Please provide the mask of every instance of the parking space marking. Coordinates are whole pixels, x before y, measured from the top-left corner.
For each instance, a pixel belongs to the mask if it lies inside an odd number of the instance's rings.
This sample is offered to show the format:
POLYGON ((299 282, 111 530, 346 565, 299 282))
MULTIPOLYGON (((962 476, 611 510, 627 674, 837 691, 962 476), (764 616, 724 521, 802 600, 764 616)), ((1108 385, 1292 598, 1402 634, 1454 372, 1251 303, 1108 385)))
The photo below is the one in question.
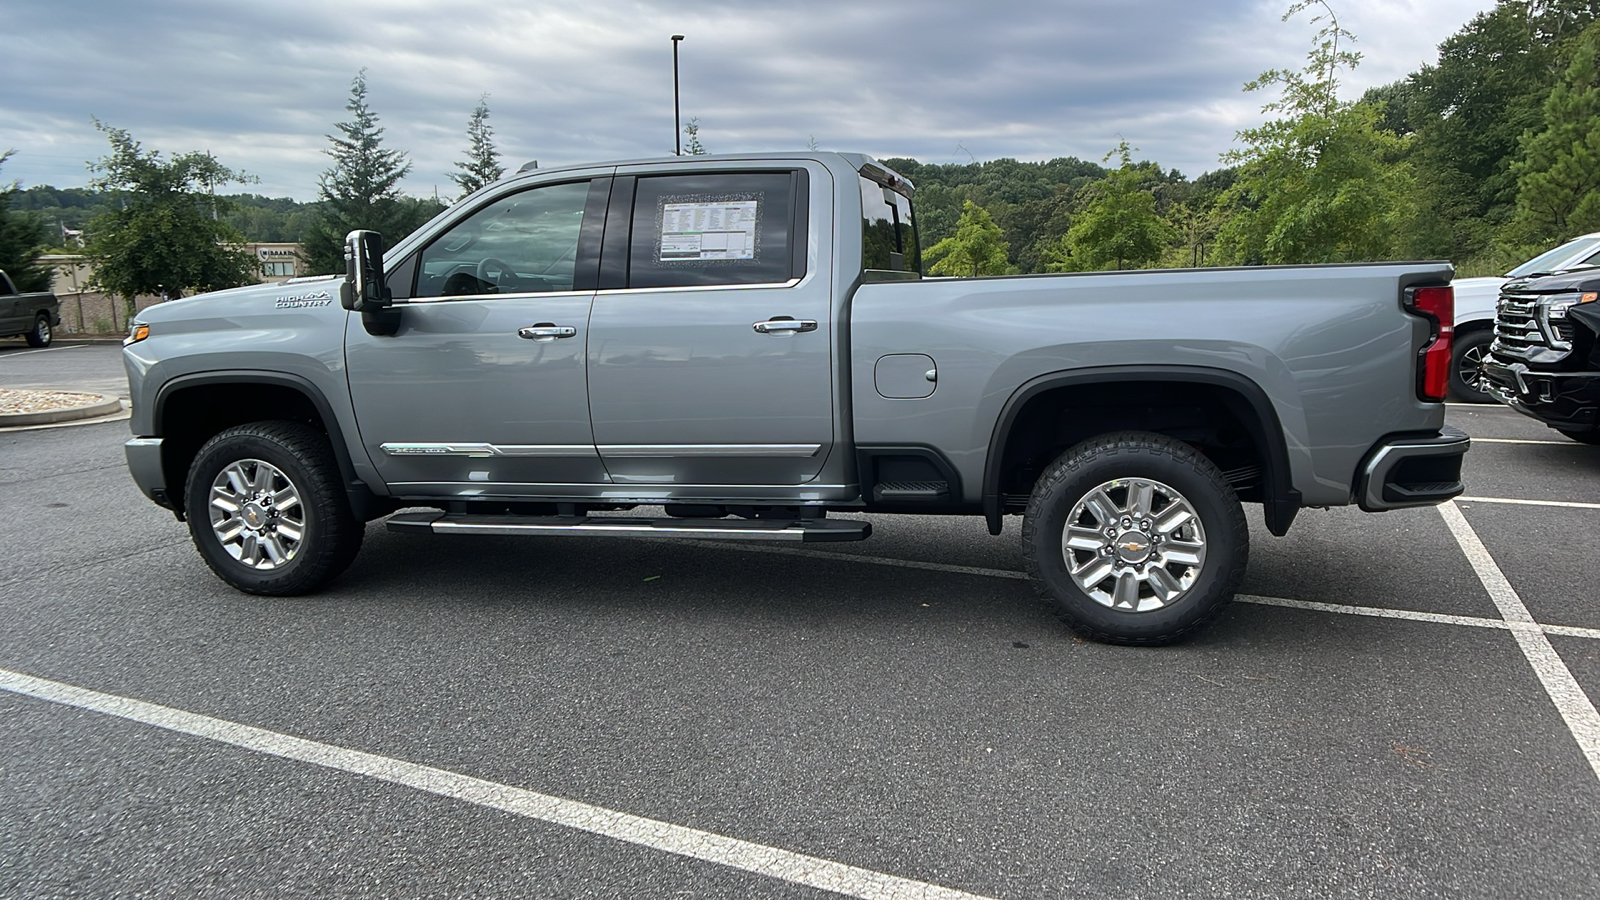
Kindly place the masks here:
POLYGON ((1582 509, 1593 509, 1600 510, 1600 503, 1596 503, 1573 501, 1558 501, 1470 496, 1458 496, 1455 502, 1477 502, 1503 504, 1582 509))
MULTIPOLYGON (((1600 630, 1575 626, 1547 625, 1530 620, 1526 623, 1480 617, 1458 616, 1392 608, 1348 605, 1241 594, 1236 594, 1234 600, 1241 603, 1350 615, 1395 619, 1512 631, 1522 628, 1579 638, 1600 639, 1600 630)), ((777 546, 759 547, 711 541, 690 541, 708 549, 736 550, 746 552, 789 555, 838 561, 847 561, 878 565, 1018 580, 1028 580, 1027 574, 1021 571, 954 565, 885 557, 777 546)), ((659 543, 670 543, 663 538, 659 543)))
POLYGON ((1332 613, 1404 620, 1511 631, 1525 629, 1566 636, 1600 640, 1600 629, 1571 626, 1549 625, 1535 622, 1519 623, 1498 619, 1440 614, 1390 608, 1358 606, 1240 594, 1234 597, 1237 602, 1332 613))
POLYGON ((1524 445, 1556 445, 1581 448, 1587 445, 1572 441, 1553 440, 1516 439, 1471 437, 1471 442, 1477 443, 1519 444, 1524 445))
POLYGON ((20 351, 15 353, 0 355, 0 360, 13 358, 18 356, 38 353, 53 352, 61 350, 79 349, 87 345, 78 344, 80 345, 69 345, 57 347, 50 347, 20 351))
MULTIPOLYGON (((1512 627, 1511 632, 1542 685, 1553 701, 1596 776, 1600 779, 1600 714, 1554 649, 1542 627, 1512 627)), ((1533 626, 1538 624, 1454 501, 1448 501, 1437 508, 1504 620, 1514 625, 1533 626)))
POLYGON ((523 789, 389 757, 385 757, 199 714, 0 669, 0 690, 84 710, 91 711, 256 752, 354 774, 560 826, 817 889, 870 900, 988 900, 977 895, 674 824, 523 789))

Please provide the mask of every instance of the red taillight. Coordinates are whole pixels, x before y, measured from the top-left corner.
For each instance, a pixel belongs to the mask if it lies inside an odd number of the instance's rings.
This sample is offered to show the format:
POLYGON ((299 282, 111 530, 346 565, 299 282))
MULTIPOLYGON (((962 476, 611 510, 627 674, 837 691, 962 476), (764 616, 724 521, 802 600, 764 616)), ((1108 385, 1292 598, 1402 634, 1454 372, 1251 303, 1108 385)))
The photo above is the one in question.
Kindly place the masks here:
POLYGON ((1433 326, 1431 340, 1422 349, 1419 356, 1419 398, 1428 401, 1441 401, 1445 399, 1448 389, 1451 370, 1454 312, 1453 286, 1414 288, 1407 291, 1406 309, 1430 320, 1433 326))

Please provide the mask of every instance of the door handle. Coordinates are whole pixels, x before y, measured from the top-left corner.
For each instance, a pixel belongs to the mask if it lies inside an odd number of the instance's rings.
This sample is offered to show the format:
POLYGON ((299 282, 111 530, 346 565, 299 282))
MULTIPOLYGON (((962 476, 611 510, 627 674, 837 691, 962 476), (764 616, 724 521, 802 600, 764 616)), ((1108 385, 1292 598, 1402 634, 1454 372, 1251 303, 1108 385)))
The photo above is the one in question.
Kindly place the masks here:
POLYGON ((576 336, 577 328, 569 326, 556 326, 552 323, 540 323, 533 326, 522 327, 518 331, 518 337, 541 342, 548 342, 560 338, 568 338, 576 336))
POLYGON ((797 320, 787 317, 775 317, 769 320, 752 324, 754 331, 763 334, 790 334, 817 331, 818 323, 814 320, 797 320))

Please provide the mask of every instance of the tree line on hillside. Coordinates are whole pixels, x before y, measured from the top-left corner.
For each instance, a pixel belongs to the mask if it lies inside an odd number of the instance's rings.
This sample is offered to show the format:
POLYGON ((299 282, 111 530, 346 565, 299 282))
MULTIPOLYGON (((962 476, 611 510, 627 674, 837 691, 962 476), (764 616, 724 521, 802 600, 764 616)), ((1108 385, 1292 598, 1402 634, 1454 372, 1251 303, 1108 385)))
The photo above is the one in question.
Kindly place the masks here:
MULTIPOLYGON (((1306 15, 1319 28, 1302 68, 1267 71, 1243 88, 1264 94, 1264 124, 1241 132, 1219 168, 1192 179, 1136 155, 1125 139, 1097 162, 1068 158, 1026 163, 1011 159, 943 165, 903 158, 884 161, 915 183, 918 226, 930 274, 958 275, 1429 258, 1454 259, 1463 275, 1496 272, 1559 240, 1600 227, 1600 0, 1501 0, 1442 43, 1438 62, 1351 101, 1340 98, 1341 79, 1361 61, 1329 0, 1297 0, 1283 19, 1306 15)), ((188 154, 167 160, 141 150, 126 132, 103 126, 114 152, 97 165, 93 190, 37 188, 0 194, 0 266, 27 235, 47 220, 90 233, 90 255, 108 262, 107 234, 153 209, 182 210, 210 223, 187 231, 233 246, 243 239, 300 241, 312 271, 338 271, 343 234, 354 227, 374 228, 395 242, 443 207, 436 200, 400 194, 397 184, 411 168, 404 152, 385 148, 362 72, 353 80, 345 120, 329 138, 332 164, 319 179, 319 200, 307 204, 215 189, 250 181, 207 157, 188 154)), ((450 176, 465 193, 502 175, 484 97, 469 118, 467 154, 450 176)), ((160 284, 169 296, 226 281, 234 274, 220 264, 210 275, 168 274, 160 284)), ((689 120, 689 153, 703 153, 697 118, 689 120)))

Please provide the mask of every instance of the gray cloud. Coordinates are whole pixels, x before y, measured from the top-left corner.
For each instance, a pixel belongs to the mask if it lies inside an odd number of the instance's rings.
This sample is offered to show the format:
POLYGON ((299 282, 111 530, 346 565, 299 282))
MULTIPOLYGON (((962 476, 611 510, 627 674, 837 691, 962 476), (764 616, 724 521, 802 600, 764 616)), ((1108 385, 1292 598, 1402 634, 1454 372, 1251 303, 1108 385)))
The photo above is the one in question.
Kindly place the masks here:
MULTIPOLYGON (((668 154, 672 147, 671 33, 686 33, 681 62, 684 116, 699 118, 705 145, 718 152, 797 148, 814 136, 821 146, 942 162, 998 158, 1100 157, 1122 137, 1141 149, 1138 155, 1193 176, 1215 167, 1237 130, 1259 122, 1263 97, 1241 94, 1241 84, 1267 68, 1300 66, 1314 30, 1303 17, 1280 23, 1285 4, 1234 0, 911 2, 616 2, 508 4, 494 0, 281 0, 272 4, 153 0, 139 3, 11 0, 0 109, 0 147, 18 150, 0 175, 29 184, 82 185, 86 163, 107 150, 90 117, 127 129, 147 147, 170 152, 205 150, 260 177, 258 192, 310 200, 354 73, 367 68, 371 104, 386 128, 387 145, 409 152, 414 168, 404 187, 413 194, 454 193, 446 175, 464 152, 466 119, 480 94, 488 93, 498 143, 510 168, 535 157, 545 165, 668 154)), ((1348 0, 1336 4, 1366 57, 1346 93, 1398 78, 1435 57, 1434 47, 1493 0, 1348 0)))

